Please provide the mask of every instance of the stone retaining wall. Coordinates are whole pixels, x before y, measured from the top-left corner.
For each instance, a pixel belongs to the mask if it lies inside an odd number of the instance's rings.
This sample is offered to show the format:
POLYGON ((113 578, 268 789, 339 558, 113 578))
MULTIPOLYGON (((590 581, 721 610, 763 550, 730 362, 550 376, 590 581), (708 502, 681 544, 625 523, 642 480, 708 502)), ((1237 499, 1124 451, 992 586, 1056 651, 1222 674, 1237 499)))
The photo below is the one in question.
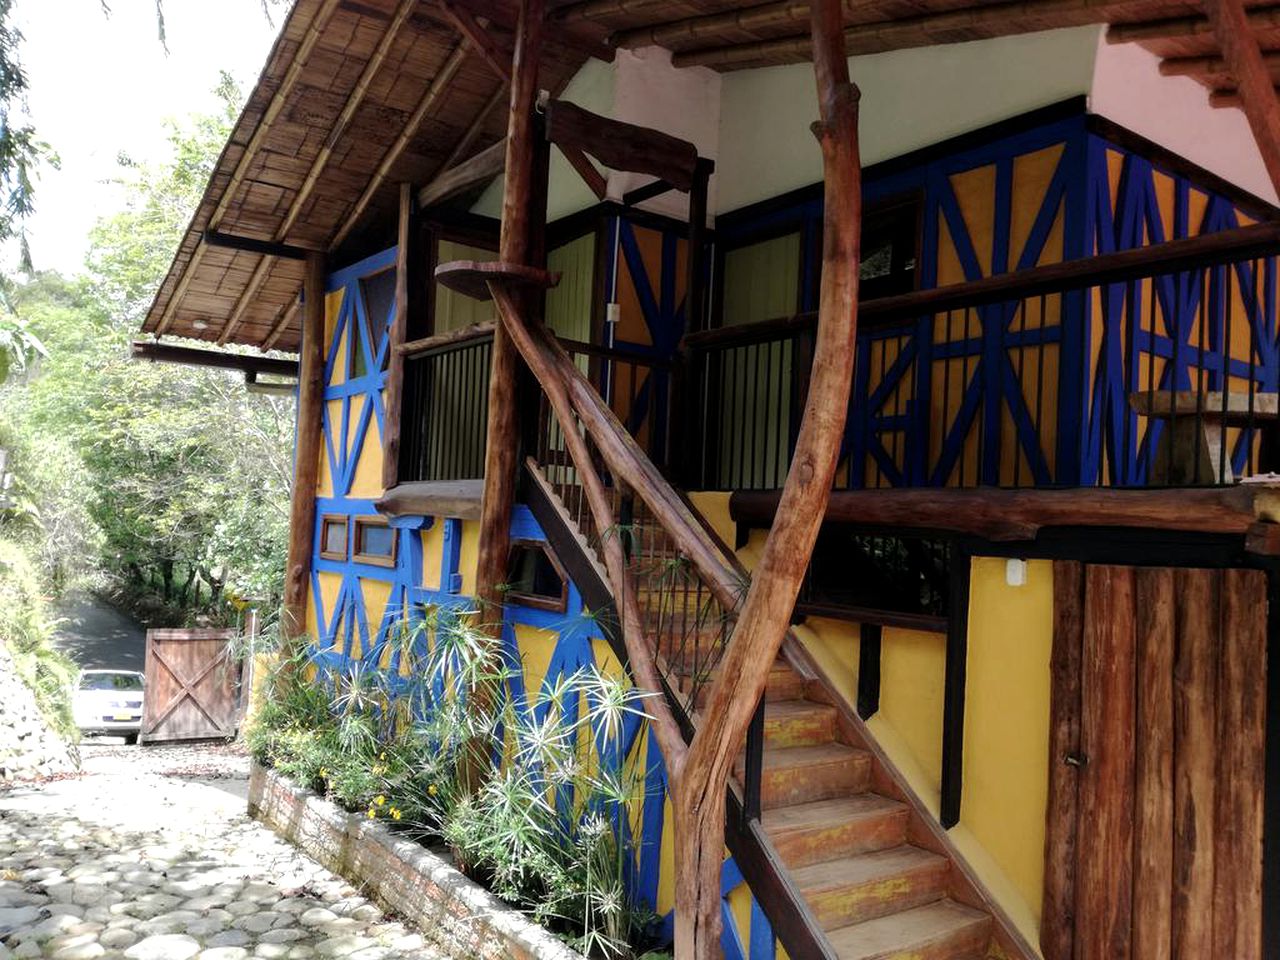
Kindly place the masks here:
POLYGON ((0 639, 0 780, 24 779, 73 772, 79 768, 78 751, 51 729, 37 705, 34 693, 17 674, 12 656, 4 641, 0 639))
POLYGON ((366 893, 409 920, 454 960, 583 960, 582 956, 460 873, 438 855, 413 842, 399 839, 380 823, 344 811, 310 791, 296 787, 273 772, 255 763, 251 769, 248 800, 250 815, 271 827, 327 868, 364 888, 366 893))

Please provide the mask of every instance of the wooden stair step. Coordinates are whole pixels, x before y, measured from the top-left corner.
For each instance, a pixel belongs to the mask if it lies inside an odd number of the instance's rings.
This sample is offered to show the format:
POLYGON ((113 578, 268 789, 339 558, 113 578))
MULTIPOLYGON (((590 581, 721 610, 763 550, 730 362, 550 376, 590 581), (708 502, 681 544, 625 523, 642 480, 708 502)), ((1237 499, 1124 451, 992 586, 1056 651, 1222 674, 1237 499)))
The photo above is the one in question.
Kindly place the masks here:
MULTIPOLYGON (((764 810, 865 792, 869 786, 871 770, 871 757, 869 752, 833 742, 819 745, 784 747, 764 747, 761 782, 761 805, 764 810)), ((745 754, 741 754, 735 767, 739 780, 743 777, 745 769, 745 754)))
POLYGON ((766 702, 764 725, 765 741, 767 745, 776 747, 810 745, 830 742, 834 739, 837 711, 833 706, 800 699, 781 701, 766 702))
POLYGON ((987 914, 949 900, 941 900, 924 906, 828 931, 827 937, 837 955, 843 960, 979 960, 986 955, 991 934, 992 920, 987 914))
POLYGON ((909 811, 906 804, 871 792, 773 809, 762 814, 762 823, 774 846, 789 868, 793 869, 825 860, 894 847, 905 842, 909 811))
MULTIPOLYGON (((766 703, 801 699, 805 691, 805 680, 784 661, 779 660, 769 673, 765 691, 766 703)), ((710 683, 706 682, 699 690, 696 699, 696 706, 701 707, 705 705, 710 689, 710 683)), ((718 674, 718 667, 710 672, 709 680, 713 680, 718 674)))
POLYGON ((907 910, 939 900, 944 896, 949 868, 946 858, 911 845, 901 846, 815 863, 792 871, 792 878, 825 930, 829 930, 907 910))

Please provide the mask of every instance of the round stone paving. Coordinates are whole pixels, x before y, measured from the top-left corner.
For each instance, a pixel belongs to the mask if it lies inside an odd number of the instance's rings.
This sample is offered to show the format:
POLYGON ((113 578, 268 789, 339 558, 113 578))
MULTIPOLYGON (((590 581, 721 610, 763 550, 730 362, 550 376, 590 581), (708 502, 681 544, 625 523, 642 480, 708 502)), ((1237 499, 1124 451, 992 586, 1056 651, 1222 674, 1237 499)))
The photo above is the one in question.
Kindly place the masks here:
POLYGON ((86 772, 75 778, 12 786, 0 793, 0 959, 46 957, 55 960, 247 960, 251 958, 350 958, 354 960, 437 960, 443 955, 417 931, 387 915, 349 885, 246 816, 247 759, 239 749, 224 747, 110 747, 90 743, 82 747, 86 772))

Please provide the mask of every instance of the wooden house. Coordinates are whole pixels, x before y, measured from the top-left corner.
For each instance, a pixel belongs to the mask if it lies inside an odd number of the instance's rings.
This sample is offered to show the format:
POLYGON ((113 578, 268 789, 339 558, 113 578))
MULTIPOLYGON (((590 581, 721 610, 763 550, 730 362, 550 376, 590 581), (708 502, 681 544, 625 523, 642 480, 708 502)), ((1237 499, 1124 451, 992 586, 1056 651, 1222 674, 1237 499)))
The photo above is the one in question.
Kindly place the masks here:
MULTIPOLYGON (((947 0, 810 0, 296 0, 145 321, 145 333, 296 353, 299 407, 286 617, 321 663, 399 671, 385 639, 405 618, 486 606, 523 670, 516 699, 585 663, 607 663, 662 695, 655 723, 620 746, 643 757, 650 791, 634 818, 635 884, 675 936, 677 957, 1030 958, 1280 957, 1280 721, 1276 499, 1280 379, 1278 14, 1231 0, 947 0)), ((275 371, 279 362, 146 341, 139 354, 275 371)))

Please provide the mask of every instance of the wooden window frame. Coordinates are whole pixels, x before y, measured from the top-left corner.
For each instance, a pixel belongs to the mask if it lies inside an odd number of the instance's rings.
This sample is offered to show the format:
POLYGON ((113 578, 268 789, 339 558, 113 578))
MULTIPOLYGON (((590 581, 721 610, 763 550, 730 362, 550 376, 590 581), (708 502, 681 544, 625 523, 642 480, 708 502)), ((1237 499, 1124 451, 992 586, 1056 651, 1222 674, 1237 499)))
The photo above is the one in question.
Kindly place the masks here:
POLYGON ((320 535, 320 547, 319 556, 323 559, 342 562, 346 562, 351 552, 352 542, 350 519, 349 515, 337 514, 325 514, 321 516, 320 535), (340 554, 324 549, 327 542, 326 531, 330 524, 343 524, 345 533, 344 552, 340 554))
POLYGON ((393 527, 392 532, 391 551, 389 555, 364 553, 362 549, 363 543, 361 536, 362 530, 369 527, 379 527, 390 528, 390 524, 386 518, 374 515, 353 517, 353 531, 351 548, 353 560, 356 562, 392 568, 396 566, 398 551, 398 538, 393 527))
POLYGON ((531 594, 510 590, 507 595, 508 599, 526 606, 550 612, 563 613, 567 612, 569 575, 547 542, 529 538, 513 538, 510 543, 508 558, 508 570, 511 570, 511 561, 518 549, 531 548, 539 550, 550 562, 561 582, 561 594, 558 600, 546 596, 531 594))

